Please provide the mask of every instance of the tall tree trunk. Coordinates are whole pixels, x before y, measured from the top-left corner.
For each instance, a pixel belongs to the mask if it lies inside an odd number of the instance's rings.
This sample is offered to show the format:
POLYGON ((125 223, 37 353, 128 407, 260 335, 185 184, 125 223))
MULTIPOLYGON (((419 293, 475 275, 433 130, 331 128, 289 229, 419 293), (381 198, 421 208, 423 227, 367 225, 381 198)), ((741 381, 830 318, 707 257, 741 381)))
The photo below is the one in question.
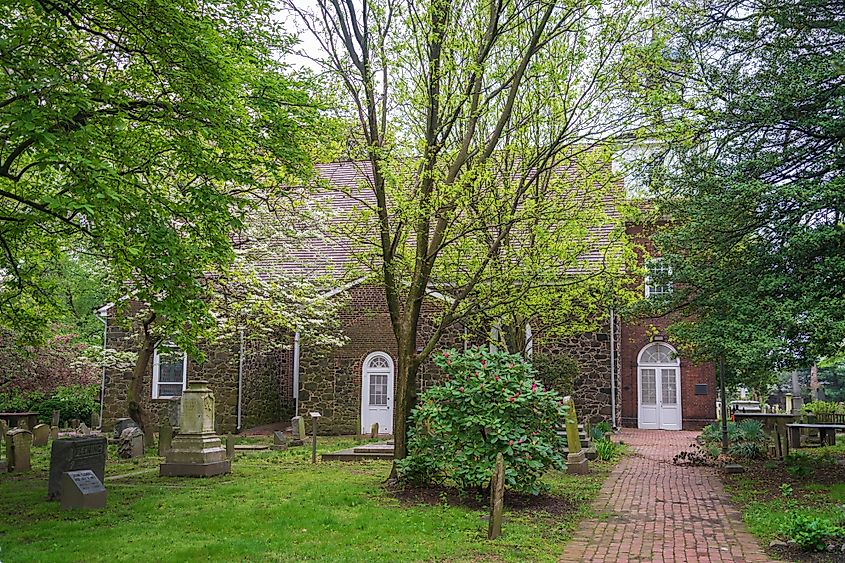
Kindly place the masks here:
POLYGON ((152 428, 149 415, 142 403, 143 385, 146 374, 158 340, 150 332, 150 327, 155 318, 154 313, 142 323, 141 341, 140 346, 127 393, 127 410, 129 415, 138 425, 144 434, 145 444, 151 443, 152 437, 152 428))
MULTIPOLYGON (((408 447, 407 434, 408 426, 407 422, 417 399, 416 380, 419 369, 419 364, 415 355, 415 339, 399 338, 394 404, 393 425, 394 461, 404 459, 408 454, 408 447)), ((388 481, 395 483, 399 479, 394 462, 388 481)))

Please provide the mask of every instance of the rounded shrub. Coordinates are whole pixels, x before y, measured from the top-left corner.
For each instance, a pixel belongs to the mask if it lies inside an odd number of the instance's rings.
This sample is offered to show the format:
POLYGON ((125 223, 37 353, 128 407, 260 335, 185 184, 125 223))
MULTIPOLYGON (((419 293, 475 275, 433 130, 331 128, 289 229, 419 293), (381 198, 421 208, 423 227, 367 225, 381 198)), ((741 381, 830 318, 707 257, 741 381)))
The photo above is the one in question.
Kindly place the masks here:
POLYGON ((498 452, 504 456, 506 485, 512 490, 537 494, 544 488, 539 478, 550 468, 562 469, 564 465, 563 444, 555 429, 564 419, 568 408, 558 393, 546 388, 536 379, 533 367, 517 355, 474 348, 461 353, 451 349, 436 356, 434 361, 449 377, 448 381, 427 390, 412 413, 409 428, 408 457, 397 464, 400 475, 405 481, 420 484, 438 484, 450 482, 462 490, 481 490, 489 484, 498 452))

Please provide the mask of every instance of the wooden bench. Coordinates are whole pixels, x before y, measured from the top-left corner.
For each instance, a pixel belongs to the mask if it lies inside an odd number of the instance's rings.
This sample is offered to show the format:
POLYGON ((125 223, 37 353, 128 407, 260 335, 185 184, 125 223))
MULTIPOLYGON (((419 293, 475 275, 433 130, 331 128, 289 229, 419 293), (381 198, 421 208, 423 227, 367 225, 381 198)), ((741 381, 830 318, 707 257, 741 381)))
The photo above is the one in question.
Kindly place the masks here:
POLYGON ((820 440, 822 445, 835 445, 836 430, 845 431, 845 424, 808 423, 795 423, 786 425, 788 433, 790 447, 795 448, 800 448, 801 429, 815 429, 819 431, 820 435, 820 440))

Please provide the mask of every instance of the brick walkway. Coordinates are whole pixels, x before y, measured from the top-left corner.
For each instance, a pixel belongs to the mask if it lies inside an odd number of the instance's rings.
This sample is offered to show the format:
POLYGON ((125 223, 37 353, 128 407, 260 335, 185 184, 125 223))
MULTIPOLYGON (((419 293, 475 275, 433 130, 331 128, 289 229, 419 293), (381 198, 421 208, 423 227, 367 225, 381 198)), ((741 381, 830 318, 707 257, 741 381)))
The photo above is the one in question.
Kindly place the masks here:
POLYGON ((633 455, 626 456, 609 477, 594 504, 596 518, 582 522, 560 561, 620 562, 771 562, 744 526, 739 512, 731 505, 718 477, 711 468, 679 467, 672 464, 672 457, 691 443, 698 433, 691 432, 651 431, 625 429, 619 438, 633 448, 633 455))

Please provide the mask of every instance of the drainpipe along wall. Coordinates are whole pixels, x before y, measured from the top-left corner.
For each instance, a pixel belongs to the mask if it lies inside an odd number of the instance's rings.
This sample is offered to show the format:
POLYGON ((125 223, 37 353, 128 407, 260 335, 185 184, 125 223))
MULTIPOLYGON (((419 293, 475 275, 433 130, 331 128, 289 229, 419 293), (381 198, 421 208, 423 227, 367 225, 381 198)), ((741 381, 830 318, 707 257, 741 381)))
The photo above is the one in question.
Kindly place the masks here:
POLYGON ((293 393, 295 401, 295 415, 299 415, 299 387, 300 365, 300 332, 296 330, 294 337, 293 364, 293 393))
POLYGON ((98 314, 95 316, 104 324, 103 337, 103 358, 104 364, 102 369, 101 382, 100 405, 99 418, 101 428, 103 423, 104 405, 105 382, 106 376, 105 355, 107 347, 107 338, 108 322, 106 317, 98 314))
POLYGON ((617 416, 616 393, 616 355, 615 336, 616 322, 614 309, 610 307, 610 318, 609 322, 610 326, 610 337, 609 335, 610 347, 611 395, 612 427, 617 429, 617 416))
POLYGON ((244 330, 239 330, 240 344, 238 374, 238 384, 237 407, 237 426, 236 431, 240 434, 242 423, 242 388, 243 378, 244 356, 245 345, 244 344, 244 330))

